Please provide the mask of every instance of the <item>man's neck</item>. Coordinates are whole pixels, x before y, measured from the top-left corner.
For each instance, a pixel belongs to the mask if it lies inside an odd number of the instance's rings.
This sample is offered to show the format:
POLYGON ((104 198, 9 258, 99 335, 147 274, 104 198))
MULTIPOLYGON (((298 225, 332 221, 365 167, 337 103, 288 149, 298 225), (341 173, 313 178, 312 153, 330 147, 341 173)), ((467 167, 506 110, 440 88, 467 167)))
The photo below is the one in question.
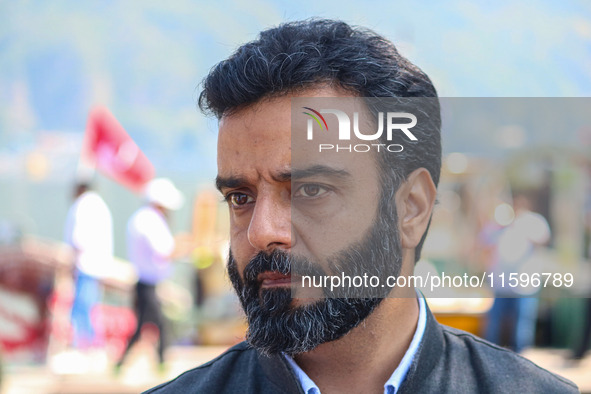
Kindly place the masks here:
POLYGON ((399 364, 410 345, 417 326, 419 311, 417 298, 385 298, 373 313, 358 326, 341 339, 320 345, 312 351, 295 356, 295 360, 302 369, 318 386, 323 394, 350 392, 369 393, 383 393, 383 386, 399 364))

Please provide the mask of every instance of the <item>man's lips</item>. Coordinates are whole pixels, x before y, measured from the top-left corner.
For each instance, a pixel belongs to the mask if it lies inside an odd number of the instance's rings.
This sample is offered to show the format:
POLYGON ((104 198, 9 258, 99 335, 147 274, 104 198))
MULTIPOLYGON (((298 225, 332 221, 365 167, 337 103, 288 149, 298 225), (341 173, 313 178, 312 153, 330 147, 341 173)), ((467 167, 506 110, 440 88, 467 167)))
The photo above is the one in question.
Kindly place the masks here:
POLYGON ((257 278, 262 287, 288 286, 291 286, 291 274, 285 275, 275 271, 267 271, 258 275, 257 278))

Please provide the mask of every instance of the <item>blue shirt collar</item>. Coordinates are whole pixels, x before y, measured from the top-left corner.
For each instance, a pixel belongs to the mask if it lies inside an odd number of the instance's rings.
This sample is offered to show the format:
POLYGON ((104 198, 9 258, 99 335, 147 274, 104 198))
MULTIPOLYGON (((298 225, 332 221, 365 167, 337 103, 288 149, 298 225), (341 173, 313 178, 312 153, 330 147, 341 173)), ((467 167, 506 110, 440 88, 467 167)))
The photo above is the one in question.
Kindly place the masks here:
MULTIPOLYGON (((406 352, 398 366, 384 385, 384 394, 395 394, 398 390, 403 382, 409 370, 413 360, 417 352, 424 334, 426 326, 426 308, 424 299, 421 294, 418 294, 419 314, 418 323, 412 340, 406 352)), ((318 387, 297 364, 291 357, 284 355, 290 365, 295 373, 303 389, 305 394, 321 394, 318 387)))

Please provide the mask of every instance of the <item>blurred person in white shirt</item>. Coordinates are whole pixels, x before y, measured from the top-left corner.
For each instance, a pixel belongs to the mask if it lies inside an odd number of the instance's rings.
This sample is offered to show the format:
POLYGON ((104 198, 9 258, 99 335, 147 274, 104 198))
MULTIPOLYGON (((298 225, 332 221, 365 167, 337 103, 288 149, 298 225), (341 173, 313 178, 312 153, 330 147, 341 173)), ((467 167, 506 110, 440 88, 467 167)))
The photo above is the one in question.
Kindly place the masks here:
MULTIPOLYGON (((509 225, 498 232, 496 242, 492 268, 498 278, 502 273, 507 279, 512 275, 524 273, 530 275, 540 268, 534 253, 536 248, 545 245, 550 241, 551 235, 550 227, 546 219, 540 214, 532 211, 532 202, 524 193, 516 193, 514 200, 514 207, 515 217, 509 225)), ((494 289, 496 298, 492 308, 489 312, 485 338, 493 343, 501 344, 501 332, 506 323, 509 333, 509 347, 516 352, 520 352, 534 345, 538 307, 537 288, 520 286, 496 286, 494 289)))
POLYGON ((73 248, 75 256, 75 268, 76 286, 71 315, 73 330, 73 346, 83 349, 100 344, 91 319, 91 313, 94 306, 100 301, 101 295, 100 279, 105 273, 113 259, 113 229, 111 212, 105 202, 96 192, 92 191, 88 182, 78 182, 75 187, 74 196, 75 200, 68 212, 65 229, 65 242, 73 248))
POLYGON ((166 331, 164 318, 161 310, 161 306, 156 294, 156 285, 169 276, 171 268, 171 257, 175 249, 175 241, 168 224, 167 219, 170 211, 179 209, 184 202, 184 197, 171 181, 165 178, 158 178, 149 182, 145 189, 146 204, 133 214, 128 223, 127 230, 127 236, 128 258, 133 264, 137 272, 138 280, 136 287, 136 305, 137 327, 116 367, 116 372, 120 369, 129 351, 140 337, 143 324, 152 323, 158 328, 159 334, 158 356, 161 368, 164 364, 164 351, 166 347, 166 331))

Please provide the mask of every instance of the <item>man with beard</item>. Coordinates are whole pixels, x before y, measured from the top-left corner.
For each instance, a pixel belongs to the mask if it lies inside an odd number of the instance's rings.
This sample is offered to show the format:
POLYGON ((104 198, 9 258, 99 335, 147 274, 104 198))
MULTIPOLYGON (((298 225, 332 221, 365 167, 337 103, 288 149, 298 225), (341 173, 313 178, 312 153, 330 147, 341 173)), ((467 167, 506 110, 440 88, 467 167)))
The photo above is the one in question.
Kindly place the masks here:
MULTIPOLYGON (((227 269, 249 321, 247 340, 215 359, 149 391, 156 393, 392 393, 443 392, 578 392, 575 385, 538 367, 514 353, 495 346, 469 334, 437 324, 425 302, 412 287, 393 287, 328 289, 302 285, 302 278, 344 275, 410 276, 419 257, 432 214, 441 163, 440 118, 436 91, 426 74, 397 53, 392 43, 373 32, 326 19, 290 23, 262 32, 258 40, 242 46, 228 59, 216 65, 205 80, 199 106, 219 118, 218 165, 217 186, 229 204, 231 224, 231 250, 227 269), (420 98, 426 108, 414 111, 416 124, 409 139, 408 133, 383 133, 379 139, 384 145, 399 142, 404 149, 395 153, 385 149, 358 154, 352 151, 319 152, 308 149, 292 125, 311 115, 326 132, 314 134, 314 142, 335 144, 336 117, 322 117, 313 107, 296 104, 327 98, 360 114, 382 114, 381 97, 397 99, 420 98)), ((348 141, 358 147, 367 137, 357 135, 348 141)))

